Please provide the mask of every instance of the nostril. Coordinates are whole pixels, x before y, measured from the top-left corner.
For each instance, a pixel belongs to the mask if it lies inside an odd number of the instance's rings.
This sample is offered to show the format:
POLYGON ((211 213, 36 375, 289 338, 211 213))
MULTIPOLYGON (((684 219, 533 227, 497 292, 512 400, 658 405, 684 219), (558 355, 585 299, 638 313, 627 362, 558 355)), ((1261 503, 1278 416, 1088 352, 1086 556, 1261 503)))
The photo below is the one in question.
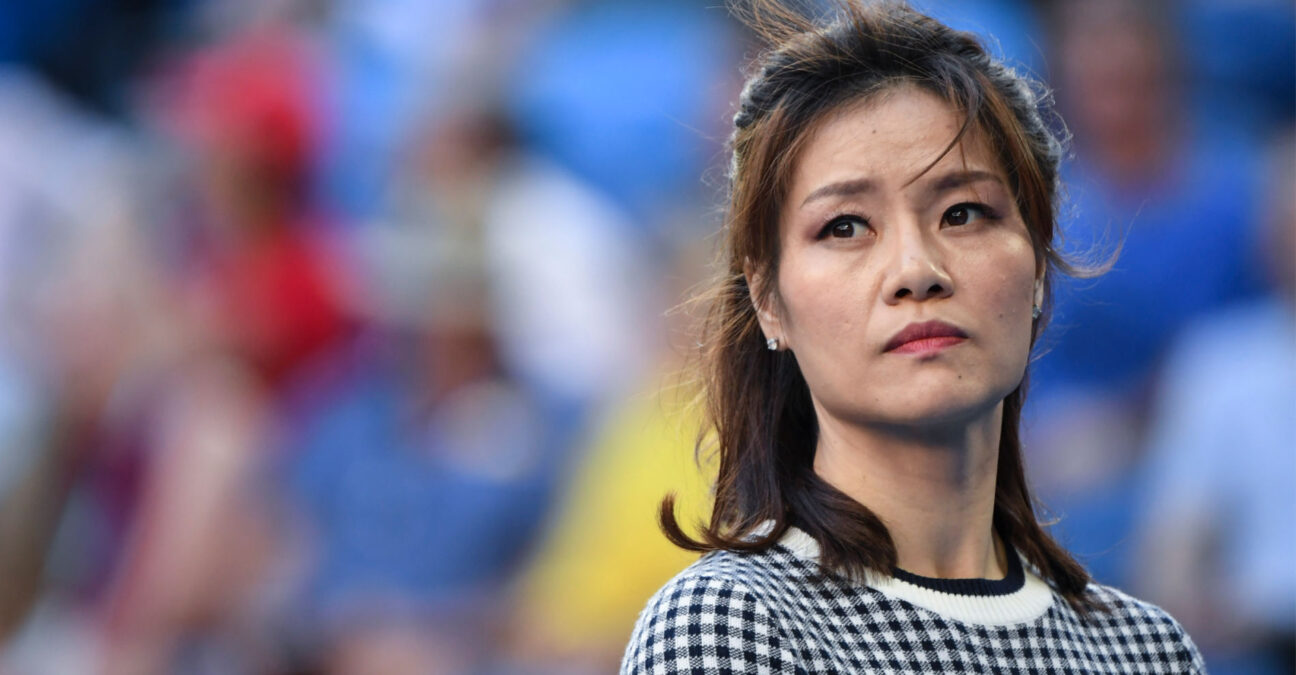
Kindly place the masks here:
POLYGON ((912 292, 906 288, 900 288, 895 294, 895 298, 903 298, 909 295, 912 292))
POLYGON ((943 289, 941 285, 937 284, 933 284, 928 290, 928 295, 938 295, 942 293, 943 289))

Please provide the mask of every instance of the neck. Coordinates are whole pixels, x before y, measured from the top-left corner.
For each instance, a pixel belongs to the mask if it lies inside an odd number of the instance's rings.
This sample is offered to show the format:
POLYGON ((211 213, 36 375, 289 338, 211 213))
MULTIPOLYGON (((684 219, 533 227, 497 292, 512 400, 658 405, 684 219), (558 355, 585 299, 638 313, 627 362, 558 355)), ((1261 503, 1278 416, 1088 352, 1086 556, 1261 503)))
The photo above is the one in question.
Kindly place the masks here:
POLYGON ((896 546, 898 567, 921 577, 1001 579, 1006 573, 1005 558, 994 540, 992 527, 1002 404, 969 422, 934 428, 922 428, 856 424, 837 420, 816 405, 820 425, 814 468, 820 477, 874 512, 887 527, 896 546))

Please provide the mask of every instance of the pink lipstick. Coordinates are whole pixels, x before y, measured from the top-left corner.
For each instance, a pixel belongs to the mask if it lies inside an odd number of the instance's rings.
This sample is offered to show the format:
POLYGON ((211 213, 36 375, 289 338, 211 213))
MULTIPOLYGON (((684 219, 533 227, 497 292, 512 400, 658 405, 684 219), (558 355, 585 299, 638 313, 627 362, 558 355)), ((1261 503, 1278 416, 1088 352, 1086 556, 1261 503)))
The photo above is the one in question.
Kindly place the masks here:
POLYGON ((924 354, 935 353, 962 342, 967 339, 967 334, 956 326, 937 320, 910 324, 890 339, 884 348, 885 352, 912 354, 924 354))

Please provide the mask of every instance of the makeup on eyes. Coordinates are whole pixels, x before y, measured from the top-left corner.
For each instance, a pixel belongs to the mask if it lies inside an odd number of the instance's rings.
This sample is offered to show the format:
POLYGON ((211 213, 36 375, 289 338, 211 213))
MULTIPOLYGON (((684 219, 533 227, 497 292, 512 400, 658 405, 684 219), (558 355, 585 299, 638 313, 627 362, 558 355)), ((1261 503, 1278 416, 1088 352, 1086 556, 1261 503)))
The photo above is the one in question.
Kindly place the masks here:
POLYGON ((855 214, 845 213, 830 218, 827 222, 818 232, 815 238, 819 240, 830 238, 843 239, 851 238, 861 229, 872 229, 867 218, 855 214), (852 236, 841 236, 841 227, 852 225, 860 226, 853 229, 852 236))
MULTIPOLYGON (((966 227, 982 221, 994 222, 1001 219, 999 211, 985 202, 964 200, 957 202, 941 211, 940 224, 952 227, 966 227), (961 211, 964 222, 948 222, 951 214, 961 211)), ((814 240, 835 239, 852 239, 862 234, 861 230, 873 230, 873 225, 867 217, 851 212, 836 212, 824 220, 816 221, 824 223, 814 233, 814 240)))

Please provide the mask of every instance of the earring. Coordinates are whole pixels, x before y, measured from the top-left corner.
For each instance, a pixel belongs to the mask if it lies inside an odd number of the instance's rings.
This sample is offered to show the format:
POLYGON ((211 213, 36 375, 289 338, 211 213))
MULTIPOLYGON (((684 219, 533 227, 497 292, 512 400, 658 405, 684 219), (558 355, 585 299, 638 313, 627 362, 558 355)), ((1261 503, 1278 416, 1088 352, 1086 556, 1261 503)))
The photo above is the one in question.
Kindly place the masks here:
POLYGON ((1038 305, 1033 305, 1032 311, 1032 315, 1033 319, 1037 319, 1041 316, 1042 312, 1042 308, 1038 305))
POLYGON ((766 341, 767 348, 771 351, 778 351, 779 344, 779 340, 776 338, 768 338, 766 341))

